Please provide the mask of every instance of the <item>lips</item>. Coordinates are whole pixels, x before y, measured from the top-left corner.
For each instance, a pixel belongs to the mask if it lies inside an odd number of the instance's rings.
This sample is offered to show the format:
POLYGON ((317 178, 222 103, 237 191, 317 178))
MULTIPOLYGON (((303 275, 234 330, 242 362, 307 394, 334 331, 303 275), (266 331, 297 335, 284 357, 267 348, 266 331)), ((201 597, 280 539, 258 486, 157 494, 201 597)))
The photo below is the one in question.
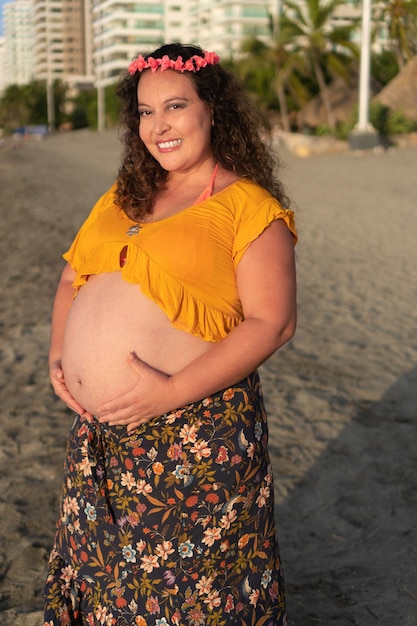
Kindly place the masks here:
POLYGON ((158 143, 157 145, 160 150, 168 150, 177 147, 182 144, 183 140, 181 139, 176 139, 178 140, 167 141, 158 143))

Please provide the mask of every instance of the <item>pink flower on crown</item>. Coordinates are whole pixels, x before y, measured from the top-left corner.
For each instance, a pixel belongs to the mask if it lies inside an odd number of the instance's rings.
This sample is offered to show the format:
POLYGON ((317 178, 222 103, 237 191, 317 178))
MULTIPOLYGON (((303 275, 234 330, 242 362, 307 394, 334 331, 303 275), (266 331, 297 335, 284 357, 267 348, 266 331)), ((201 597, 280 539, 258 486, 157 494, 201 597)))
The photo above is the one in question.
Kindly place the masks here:
POLYGON ((193 57, 194 59, 197 70, 198 71, 199 69, 207 66, 207 60, 204 58, 196 55, 193 57))
POLYGON ((183 60, 181 56, 178 56, 176 60, 175 61, 171 61, 171 68, 178 71, 183 71, 183 60))
POLYGON ((137 71, 141 71, 146 68, 149 67, 147 62, 142 55, 139 55, 138 57, 131 62, 128 68, 129 74, 133 74, 137 71))
POLYGON ((131 64, 129 65, 128 70, 129 74, 133 74, 137 71, 141 72, 146 66, 146 62, 142 55, 140 54, 137 58, 133 60, 131 64))
POLYGON ((220 58, 215 52, 211 52, 205 51, 204 54, 204 58, 206 59, 207 63, 211 65, 218 64, 220 60, 220 58))
POLYGON ((163 71, 171 68, 173 63, 173 62, 169 57, 168 55, 164 55, 161 59, 160 65, 161 71, 163 71))
POLYGON ((144 57, 141 55, 139 55, 136 61, 136 65, 138 70, 141 71, 147 67, 148 67, 148 64, 144 57))
POLYGON ((148 67, 150 67, 153 73, 155 73, 160 65, 161 63, 161 59, 156 59, 152 57, 148 57, 148 67))
POLYGON ((182 69, 182 71, 190 71, 195 72, 195 66, 193 62, 194 56, 186 61, 182 69))
POLYGON ((133 60, 128 67, 128 72, 132 75, 136 72, 138 68, 137 65, 137 59, 133 60))
POLYGON ((128 68, 128 72, 132 75, 137 71, 141 72, 145 69, 150 68, 154 74, 160 66, 162 72, 163 71, 170 68, 183 73, 185 71, 196 72, 208 65, 213 65, 219 63, 220 57, 214 52, 203 51, 204 56, 194 55, 184 63, 183 59, 179 55, 175 61, 170 59, 168 55, 164 55, 162 58, 156 59, 153 57, 149 57, 146 59, 141 55, 131 62, 128 68))

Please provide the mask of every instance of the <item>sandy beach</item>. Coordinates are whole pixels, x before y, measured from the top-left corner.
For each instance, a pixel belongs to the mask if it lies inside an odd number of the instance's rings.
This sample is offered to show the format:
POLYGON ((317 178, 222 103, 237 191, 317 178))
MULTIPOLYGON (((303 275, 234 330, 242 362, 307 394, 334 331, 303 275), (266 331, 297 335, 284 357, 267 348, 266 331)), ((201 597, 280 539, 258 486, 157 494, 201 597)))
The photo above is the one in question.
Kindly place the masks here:
MULTIPOLYGON (((299 295, 299 322, 295 338, 260 369, 269 415, 271 456, 275 477, 276 515, 287 587, 289 626, 417 626, 417 331, 417 147, 394 148, 380 152, 325 154, 300 159, 278 144, 285 166, 282 175, 295 208, 300 238, 297 248, 299 295)), ((82 131, 51 137, 42 142, 28 141, 18 149, 7 143, 0 151, 1 268, 0 289, 0 626, 42 626, 42 589, 59 503, 66 438, 73 416, 54 395, 48 380, 47 355, 52 300, 63 262, 61 257, 98 196, 112 183, 119 164, 120 145, 115 132, 82 131)))

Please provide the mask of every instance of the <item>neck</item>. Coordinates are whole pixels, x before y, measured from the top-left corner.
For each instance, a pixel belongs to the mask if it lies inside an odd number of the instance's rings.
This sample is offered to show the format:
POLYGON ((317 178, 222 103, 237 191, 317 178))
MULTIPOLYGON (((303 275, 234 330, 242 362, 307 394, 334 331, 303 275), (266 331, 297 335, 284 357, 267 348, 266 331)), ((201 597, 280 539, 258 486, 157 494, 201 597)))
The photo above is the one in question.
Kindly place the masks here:
POLYGON ((205 184, 212 174, 216 164, 216 161, 211 157, 196 166, 186 170, 176 171, 170 172, 167 178, 168 186, 173 186, 186 184, 195 186, 201 183, 205 184))

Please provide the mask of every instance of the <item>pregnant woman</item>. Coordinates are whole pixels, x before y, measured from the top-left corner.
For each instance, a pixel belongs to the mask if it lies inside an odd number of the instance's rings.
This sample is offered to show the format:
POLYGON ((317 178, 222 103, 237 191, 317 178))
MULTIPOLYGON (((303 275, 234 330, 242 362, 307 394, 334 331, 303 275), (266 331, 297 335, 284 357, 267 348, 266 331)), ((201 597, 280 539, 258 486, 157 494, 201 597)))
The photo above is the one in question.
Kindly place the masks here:
POLYGON ((63 494, 45 590, 45 625, 167 626, 278 625, 286 624, 284 587, 274 521, 272 476, 267 447, 267 422, 256 368, 294 335, 296 317, 294 252, 295 228, 283 188, 275 178, 276 164, 262 141, 256 113, 235 78, 220 66, 218 56, 194 46, 171 44, 133 60, 117 91, 124 104, 122 115, 124 154, 117 180, 96 204, 69 249, 54 304, 50 353, 50 377, 57 395, 77 414, 68 441, 63 494))

